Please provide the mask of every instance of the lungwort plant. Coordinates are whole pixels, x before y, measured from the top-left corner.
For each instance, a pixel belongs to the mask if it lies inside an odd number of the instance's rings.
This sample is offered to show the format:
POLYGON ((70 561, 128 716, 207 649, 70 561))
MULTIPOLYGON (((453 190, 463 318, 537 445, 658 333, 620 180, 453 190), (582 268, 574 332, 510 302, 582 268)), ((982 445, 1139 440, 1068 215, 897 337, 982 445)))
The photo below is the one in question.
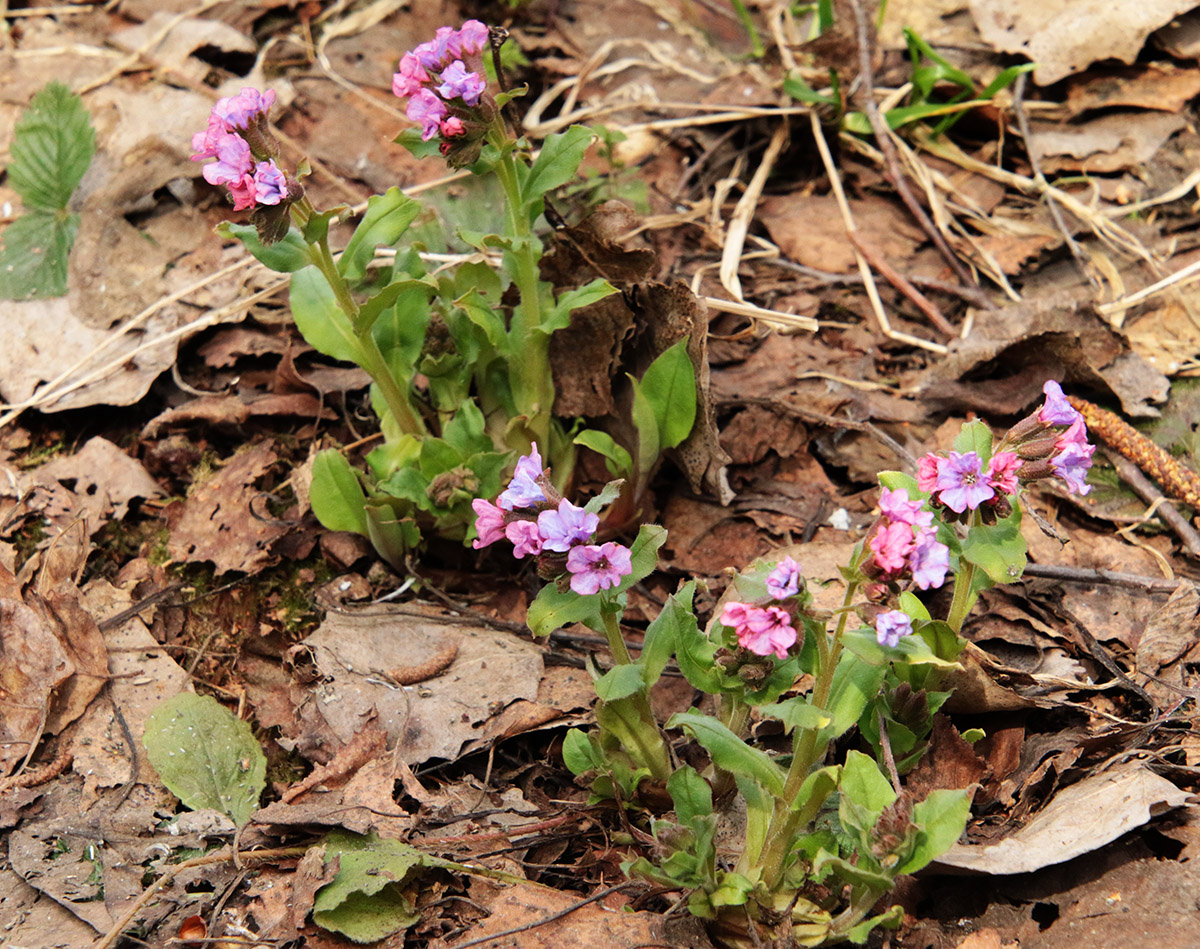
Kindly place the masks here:
POLYGON ((544 244, 537 230, 551 192, 573 181, 594 133, 578 125, 547 138, 536 153, 507 118, 515 92, 495 91, 485 79, 484 51, 498 49, 488 28, 473 19, 458 29, 439 28, 434 39, 403 55, 393 81, 394 94, 408 100, 407 114, 418 126, 396 139, 419 156, 441 155, 450 165, 495 180, 504 200, 495 233, 457 228, 461 263, 429 271, 425 245, 408 237, 425 208, 396 188, 371 198, 353 234, 338 254, 331 248, 330 226, 350 216, 347 207, 318 210, 304 192, 305 165, 285 170, 267 120, 275 95, 250 88, 219 101, 192 146, 208 183, 226 186, 237 210, 253 209, 250 222, 222 227, 268 267, 290 275, 290 303, 296 326, 316 351, 363 367, 372 379, 371 399, 384 439, 367 457, 367 472, 356 471, 340 452, 328 449, 315 458, 310 496, 313 510, 326 527, 366 535, 384 558, 400 567, 426 531, 457 540, 470 540, 473 498, 498 494, 506 468, 536 442, 547 454, 561 489, 571 482, 577 444, 603 453, 613 472, 627 479, 627 513, 665 451, 688 436, 696 411, 695 370, 682 342, 661 354, 641 379, 630 379, 634 444, 620 445, 608 433, 556 415, 549 340, 570 324, 572 312, 618 291, 602 278, 558 293, 539 273, 544 244))
POLYGON ((1022 490, 1031 481, 1055 477, 1080 494, 1093 452, 1082 420, 1053 381, 1046 384, 1044 405, 997 441, 982 421, 965 424, 950 453, 922 457, 916 476, 882 472, 879 516, 842 570, 846 592, 839 609, 817 610, 796 560, 756 564, 733 581, 716 620, 703 631, 693 610, 694 581, 681 586, 649 626, 635 660, 620 631, 627 590, 650 573, 667 532, 645 524, 630 547, 596 537, 602 509, 621 492, 616 482, 582 508, 561 496, 536 449, 519 461, 511 481, 495 500, 475 500, 477 544, 511 543, 515 558, 535 557, 539 575, 549 581, 529 608, 528 623, 538 636, 579 622, 607 637, 613 659, 609 669, 590 666, 598 698, 595 730, 568 732, 562 749, 565 763, 591 791, 593 800, 614 799, 633 814, 674 812, 647 820, 639 834, 644 847, 623 865, 628 874, 686 894, 690 912, 709 921, 713 935, 727 945, 764 945, 784 934, 804 946, 864 941, 874 927, 898 925, 902 909, 878 905, 898 877, 923 868, 960 838, 969 811, 966 791, 941 789, 915 801, 900 779, 922 757, 935 713, 949 695, 938 687, 962 650, 961 628, 982 589, 1019 579, 1027 561, 1020 528, 1022 490), (651 710, 649 692, 671 660, 706 701, 660 726, 651 710), (765 720, 786 738, 786 747, 762 746, 750 738, 750 725, 765 720), (933 616, 925 601, 950 578, 953 591, 944 619, 933 616), (717 832, 728 815, 743 814, 745 830, 732 844, 717 832), (679 751, 690 742, 689 762, 706 755, 707 767, 679 764, 679 751))

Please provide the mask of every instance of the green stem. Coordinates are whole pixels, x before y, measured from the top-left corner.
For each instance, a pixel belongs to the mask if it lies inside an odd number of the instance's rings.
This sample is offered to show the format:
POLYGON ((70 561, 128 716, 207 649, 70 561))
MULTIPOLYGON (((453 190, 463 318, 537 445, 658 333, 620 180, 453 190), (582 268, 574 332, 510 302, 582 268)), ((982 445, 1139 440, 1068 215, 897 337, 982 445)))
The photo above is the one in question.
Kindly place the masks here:
MULTIPOLYGON (((829 742, 820 743, 820 728, 798 729, 793 734, 793 756, 785 782, 782 796, 776 801, 775 810, 768 829, 762 857, 763 881, 769 891, 774 891, 782 878, 784 863, 803 814, 792 809, 792 805, 812 768, 825 754, 829 742)), ((850 613, 849 608, 857 592, 860 583, 853 581, 848 584, 837 626, 830 642, 823 636, 817 639, 819 669, 811 699, 812 706, 825 710, 830 697, 834 674, 842 649, 842 641, 850 613)))
MULTIPOLYGON (((947 623, 956 634, 960 634, 966 618, 974 604, 977 595, 973 588, 977 565, 960 557, 959 569, 956 575, 953 597, 947 618, 947 623)), ((973 512, 968 526, 968 530, 980 523, 978 512, 973 512)))
MULTIPOLYGON (((637 747, 624 749, 631 752, 639 764, 649 768, 654 779, 664 781, 671 776, 672 769, 666 742, 655 718, 649 701, 648 690, 644 685, 639 691, 622 699, 606 703, 624 722, 631 740, 637 747), (621 714, 628 710, 632 715, 621 714)), ((602 608, 601 613, 606 637, 615 662, 620 665, 632 664, 632 659, 620 631, 618 611, 602 608)))
POLYGON ((604 624, 604 633, 606 637, 615 662, 621 665, 627 665, 632 663, 632 659, 619 627, 618 613, 602 608, 601 613, 604 624))

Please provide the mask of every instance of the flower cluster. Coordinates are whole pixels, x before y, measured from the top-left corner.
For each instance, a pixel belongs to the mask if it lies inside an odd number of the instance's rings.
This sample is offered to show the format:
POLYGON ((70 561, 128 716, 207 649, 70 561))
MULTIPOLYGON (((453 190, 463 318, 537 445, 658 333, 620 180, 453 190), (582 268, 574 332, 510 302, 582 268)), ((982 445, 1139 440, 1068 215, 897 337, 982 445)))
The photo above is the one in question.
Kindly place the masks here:
POLYGON ((599 517, 561 497, 546 476, 538 449, 535 442, 530 454, 519 458, 512 480, 495 501, 476 499, 471 503, 476 515, 474 549, 480 549, 501 540, 512 542, 514 556, 520 559, 528 556, 539 557, 539 573, 548 577, 570 574, 570 588, 579 595, 591 595, 618 585, 622 577, 632 572, 631 550, 614 542, 591 544, 599 524, 599 517))
POLYGON ((900 639, 913 633, 912 619, 904 612, 897 610, 891 610, 879 613, 875 620, 876 637, 879 644, 894 649, 898 644, 900 639))
MULTIPOLYGON (((786 658, 788 649, 796 644, 798 637, 790 612, 776 605, 763 607, 732 601, 725 604, 720 619, 722 624, 734 630, 740 646, 759 656, 775 655, 779 659, 786 658)), ((785 600, 799 592, 801 583, 800 567, 792 557, 786 557, 769 572, 766 582, 768 592, 777 600, 785 600)))
POLYGON ((246 87, 237 95, 220 99, 211 112, 206 129, 193 137, 193 162, 214 158, 216 162, 204 165, 202 172, 205 180, 214 185, 226 185, 234 202, 234 211, 257 206, 275 206, 290 198, 290 183, 272 157, 277 151, 277 146, 266 128, 266 116, 276 97, 273 90, 262 92, 252 87, 246 87))
POLYGON ((910 574, 916 586, 923 590, 941 587, 949 567, 949 548, 936 539, 937 531, 932 525, 933 512, 923 510, 923 503, 920 499, 909 500, 907 489, 891 490, 884 487, 879 502, 881 517, 877 528, 869 541, 873 565, 884 578, 890 581, 898 580, 906 572, 910 574))
POLYGON ((917 486, 931 495, 931 503, 960 515, 981 509, 987 520, 995 516, 1006 516, 1011 507, 1006 497, 1016 493, 1020 486, 1034 480, 1058 476, 1071 491, 1084 496, 1091 490, 1085 480, 1096 447, 1088 443, 1086 426, 1080 413, 1070 405, 1057 382, 1050 380, 1044 386, 1045 402, 1037 411, 1013 427, 1001 441, 986 468, 976 452, 949 452, 948 457, 930 453, 919 460, 917 486))
POLYGON ((397 97, 409 99, 406 115, 421 127, 422 140, 427 141, 439 134, 443 140, 442 152, 447 155, 455 140, 464 137, 478 139, 495 107, 487 95, 481 55, 489 40, 489 29, 478 20, 467 20, 458 31, 444 26, 436 30, 435 39, 420 45, 403 55, 393 79, 392 90, 397 97))

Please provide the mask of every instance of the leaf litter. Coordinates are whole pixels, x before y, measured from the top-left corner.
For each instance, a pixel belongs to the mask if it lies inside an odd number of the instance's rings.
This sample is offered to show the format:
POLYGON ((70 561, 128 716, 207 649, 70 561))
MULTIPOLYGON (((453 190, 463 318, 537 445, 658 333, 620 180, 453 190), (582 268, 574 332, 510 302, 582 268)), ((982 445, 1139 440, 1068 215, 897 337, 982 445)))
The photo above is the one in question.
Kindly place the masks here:
MULTIPOLYGON (((341 607, 315 619, 312 589, 387 596, 404 581, 313 526, 290 467, 327 428, 345 443, 371 433, 357 402, 364 381, 288 342, 273 285, 221 247, 209 228, 225 216, 185 151, 213 98, 252 80, 265 26, 280 32, 269 53, 282 71, 316 20, 266 3, 244 9, 130 4, 113 20, 97 11, 21 17, 0 62, 8 83, 0 143, 28 98, 52 76, 84 89, 106 160, 85 178, 71 297, 13 306, 0 386, 8 402, 66 415, 23 415, 33 439, 3 438, 6 561, 0 814, 8 834, 0 897, 13 945, 80 945, 114 927, 170 853, 233 840, 222 809, 179 810, 142 744, 151 712, 171 696, 213 695, 253 730, 267 757, 266 788, 240 846, 278 853, 240 882, 231 860, 181 870, 135 915, 156 938, 179 934, 187 917, 217 909, 208 931, 346 944, 312 924, 309 910, 336 914, 341 856, 293 845, 312 827, 396 841, 391 904, 413 945, 446 945, 516 929, 522 945, 704 943, 655 912, 613 913, 638 891, 605 893, 626 856, 559 766, 562 728, 585 720, 591 692, 583 661, 599 645, 568 629, 538 647, 517 635, 530 589, 488 564, 432 555, 424 580, 454 605, 341 607), (412 847, 452 861, 471 857, 530 882, 504 884, 427 865, 411 881, 412 847), (36 452, 57 437, 84 446, 43 462, 36 452), (72 42, 100 53, 63 57, 72 42)), ((775 51, 755 60, 747 32, 723 6, 629 1, 598 10, 518 11, 511 27, 544 86, 528 103, 527 127, 536 138, 577 118, 603 121, 629 136, 619 149, 648 203, 615 235, 580 228, 563 234, 611 267, 639 263, 629 286, 657 285, 664 316, 707 327, 713 409, 704 444, 656 480, 652 499, 671 535, 659 575, 636 600, 647 618, 680 578, 707 577, 714 605, 726 571, 791 542, 808 570, 834 564, 872 517, 871 474, 929 448, 967 412, 998 419, 1023 413, 1049 374, 1135 421, 1164 413, 1172 424, 1143 430, 1194 465, 1184 376, 1196 368, 1195 293, 1169 276, 1194 261, 1194 137, 1177 114, 1197 95, 1184 4, 1132 4, 1120 30, 1085 4, 889 3, 873 92, 902 88, 910 73, 899 25, 912 27, 984 86, 1015 53, 1039 62, 1021 101, 1031 120, 1024 143, 1009 91, 942 139, 899 152, 899 165, 950 245, 985 277, 989 306, 956 276, 894 191, 896 169, 864 139, 840 135, 834 167, 849 196, 845 220, 802 116, 765 182, 730 280, 721 265, 737 205, 781 120, 773 90, 793 66, 819 88, 831 64, 854 73, 855 36, 805 49, 797 23, 756 21, 775 51), (780 333, 732 311, 731 285, 763 313, 820 317, 817 332, 780 333), (880 333, 859 258, 867 255, 894 329, 951 350, 943 357, 880 333), (913 288, 953 324, 955 338, 940 337, 913 288), (1040 18, 1068 14, 1079 28, 1042 30, 1040 18), (908 283, 882 279, 881 258, 908 283)), ((1114 473, 1103 472, 1105 503, 1077 506, 1047 492, 1034 505, 1058 540, 1026 524, 1033 561, 1068 571, 989 598, 919 781, 926 787, 977 786, 969 835, 944 862, 997 878, 994 900, 931 870, 916 881, 900 945, 1100 945, 1114 923, 1169 947, 1189 928, 1169 907, 1191 906, 1200 887, 1186 860, 1197 840, 1188 802, 1200 757, 1191 702, 1196 686, 1194 557, 1114 473), (922 887, 945 893, 932 911, 922 887)), ((332 16, 325 71, 289 82, 283 129, 322 163, 312 185, 345 201, 390 184, 432 182, 441 172, 387 144, 398 128, 387 85, 394 57, 430 28, 432 12, 390 4, 375 23, 332 16)), ((637 356, 629 313, 596 309, 585 358, 569 346, 556 359, 560 399, 591 415, 608 414, 614 396, 584 370, 637 356)))

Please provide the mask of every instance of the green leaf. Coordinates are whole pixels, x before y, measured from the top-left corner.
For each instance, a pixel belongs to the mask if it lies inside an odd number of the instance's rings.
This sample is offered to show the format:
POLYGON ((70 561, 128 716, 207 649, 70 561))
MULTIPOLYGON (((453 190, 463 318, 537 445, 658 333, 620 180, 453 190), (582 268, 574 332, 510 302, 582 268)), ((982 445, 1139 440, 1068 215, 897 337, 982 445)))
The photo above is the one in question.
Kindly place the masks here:
POLYGON ((686 349, 687 339, 674 344, 658 356, 647 370, 641 381, 641 387, 657 422, 661 448, 674 448, 686 439, 693 427, 696 413, 696 391, 695 369, 686 349))
POLYGON ((735 775, 735 780, 740 793, 746 804, 747 814, 747 824, 745 832, 745 853, 750 859, 750 865, 756 865, 764 847, 776 800, 757 782, 743 775, 735 775))
POLYGON ((832 96, 823 95, 817 92, 798 74, 792 74, 783 80, 783 91, 798 101, 811 105, 840 106, 840 102, 832 96))
POLYGON ((180 693, 158 705, 147 720, 143 741, 150 762, 167 788, 186 806, 194 810, 212 808, 230 816, 239 827, 245 824, 257 809, 260 796, 265 786, 266 759, 247 722, 240 720, 211 697, 180 693))
POLYGON ((548 192, 572 180, 576 175, 583 157, 593 137, 591 130, 579 125, 571 125, 565 132, 548 136, 544 141, 540 152, 522 184, 521 193, 522 203, 530 208, 548 192))
POLYGON ((1027 562, 1027 545, 1020 531, 1021 514, 1019 506, 1014 506, 1012 514, 993 525, 978 525, 971 528, 962 546, 962 557, 982 569, 993 583, 1011 583, 1021 578, 1027 562))
POLYGON ((326 836, 324 859, 326 864, 338 860, 339 868, 333 880, 318 891, 313 906, 313 921, 323 928, 339 933, 358 943, 376 942, 414 924, 420 918, 412 902, 400 888, 411 873, 424 865, 424 855, 411 845, 396 840, 382 839, 373 833, 366 837, 339 830, 326 836))
POLYGON ((428 278, 398 279, 387 285, 361 305, 357 317, 357 332, 362 334, 372 329, 373 325, 385 310, 394 306, 402 295, 415 291, 419 298, 423 297, 425 304, 435 288, 434 282, 428 278))
POLYGON ((714 662, 714 657, 718 646, 707 637, 695 623, 689 624, 684 623, 675 629, 675 644, 676 660, 682 674, 693 687, 709 694, 718 694, 723 691, 723 679, 714 662))
POLYGON ((598 514, 619 498, 624 482, 623 478, 607 482, 599 494, 589 500, 584 507, 585 512, 598 514))
POLYGON ((645 685, 649 687, 657 681, 675 649, 675 644, 680 637, 691 636, 693 628, 698 632, 697 620, 690 606, 695 588, 695 581, 690 581, 679 591, 669 597, 658 615, 648 626, 644 635, 642 652, 638 664, 642 668, 645 685))
POLYGON ((897 904, 892 906, 884 913, 863 920, 846 931, 845 936, 846 940, 856 945, 861 945, 866 943, 871 933, 875 928, 880 927, 887 929, 898 929, 903 921, 904 909, 902 905, 897 904))
POLYGON ((545 636, 563 626, 580 621, 594 629, 600 629, 599 610, 602 596, 624 593, 631 586, 653 572, 657 563, 657 551, 666 540, 666 532, 658 525, 643 525, 631 548, 631 571, 615 589, 593 596, 582 596, 571 591, 559 591, 553 583, 544 586, 528 609, 527 623, 534 635, 545 636))
POLYGON ((440 139, 436 137, 426 140, 422 139, 421 129, 413 127, 402 130, 393 140, 394 143, 399 144, 407 150, 416 158, 420 159, 440 156, 440 139))
POLYGON ((934 652, 925 638, 919 635, 903 636, 895 647, 887 647, 878 643, 875 630, 869 627, 861 627, 844 634, 844 646, 865 665, 885 668, 888 661, 905 662, 911 665, 927 665, 947 669, 957 668, 957 663, 940 657, 934 652))
POLYGON ((362 279, 377 247, 394 245, 410 226, 422 209, 420 202, 405 196, 398 187, 393 187, 383 194, 372 196, 368 201, 368 209, 344 250, 338 262, 338 269, 348 281, 355 282, 362 279))
POLYGON ((900 594, 899 601, 900 609, 915 621, 930 621, 931 617, 926 607, 916 595, 909 591, 905 591, 900 594))
POLYGON ((337 303, 336 296, 323 274, 313 265, 294 272, 290 282, 290 304, 295 323, 306 341, 322 354, 357 364, 362 362, 362 350, 349 319, 337 303))
POLYGON ((602 278, 597 278, 582 287, 564 292, 559 295, 554 307, 548 307, 539 328, 542 332, 549 334, 570 325, 570 315, 572 311, 599 301, 619 291, 602 278))
POLYGON ((633 474, 633 465, 632 458, 627 450, 618 444, 608 433, 593 429, 585 429, 575 436, 574 443, 590 449, 605 458, 607 471, 615 478, 630 478, 633 474))
POLYGON ((691 823, 693 817, 704 817, 713 813, 712 790, 707 781, 691 766, 685 765, 674 771, 667 782, 667 789, 673 802, 677 820, 685 826, 691 823))
POLYGON ((638 663, 617 664, 594 681, 595 689, 598 697, 603 701, 611 702, 641 692, 645 687, 642 669, 638 663))
POLYGON ((880 771, 878 766, 873 758, 860 752, 852 750, 847 753, 846 761, 843 765, 839 785, 840 796, 843 801, 848 799, 873 814, 875 819, 889 806, 895 801, 896 793, 887 779, 880 771))
POLYGON ((66 208, 71 197, 87 169, 95 152, 95 134, 81 99, 60 82, 52 82, 34 95, 28 107, 15 124, 10 149, 11 161, 7 169, 8 183, 20 196, 27 209, 55 212, 66 208))
POLYGON ((777 796, 781 795, 783 790, 783 772, 765 753, 748 745, 727 727, 716 719, 696 712, 687 712, 674 715, 667 724, 667 728, 682 728, 709 752, 714 764, 735 775, 744 775, 754 779, 769 792, 777 796))
POLYGON ((633 400, 631 412, 633 422, 638 434, 637 461, 637 471, 643 478, 649 475, 659 457, 661 450, 660 431, 658 422, 654 409, 638 381, 629 375, 633 393, 633 400))
POLYGON ((974 420, 963 425, 953 444, 954 451, 965 453, 973 451, 977 454, 985 468, 990 460, 992 450, 993 436, 989 427, 980 420, 974 420))
POLYGON ((454 302, 467 316, 470 322, 482 330, 489 343, 498 353, 504 354, 509 353, 508 330, 504 320, 493 304, 476 290, 472 290, 454 302))
POLYGON ((578 776, 590 770, 602 769, 604 764, 603 757, 599 750, 588 735, 579 729, 571 729, 564 738, 562 750, 564 764, 572 773, 578 776))
POLYGON ((951 848, 964 831, 970 810, 970 798, 965 790, 934 790, 921 802, 914 806, 912 820, 921 830, 915 849, 909 858, 896 872, 906 874, 916 872, 951 848))
POLYGON ((64 295, 68 289, 68 256, 76 235, 79 219, 77 214, 52 213, 37 210, 24 214, 0 233, 0 299, 20 300, 52 298, 64 295))
POLYGON ((857 722, 868 702, 872 701, 878 693, 887 669, 887 664, 871 665, 864 662, 847 649, 841 656, 834 674, 827 711, 833 721, 822 733, 822 739, 831 740, 843 734, 857 722))
POLYGON ((916 479, 905 473, 897 471, 883 471, 878 473, 878 479, 881 485, 893 491, 903 489, 907 491, 909 498, 914 500, 923 496, 923 494, 918 487, 916 479))
POLYGON ((262 244, 255 225, 242 225, 229 222, 223 222, 217 226, 218 235, 226 239, 237 239, 258 260, 273 271, 290 274, 312 264, 311 249, 297 229, 291 228, 281 240, 270 244, 262 244))
POLYGON ((784 725, 786 733, 797 728, 806 729, 821 729, 832 723, 829 715, 811 704, 806 696, 797 696, 779 703, 757 706, 761 714, 780 720, 784 725))
POLYGON ((345 457, 338 450, 328 449, 317 454, 313 462, 310 490, 310 504, 315 515, 323 526, 332 531, 349 531, 368 537, 367 519, 364 509, 367 499, 357 475, 345 457))

